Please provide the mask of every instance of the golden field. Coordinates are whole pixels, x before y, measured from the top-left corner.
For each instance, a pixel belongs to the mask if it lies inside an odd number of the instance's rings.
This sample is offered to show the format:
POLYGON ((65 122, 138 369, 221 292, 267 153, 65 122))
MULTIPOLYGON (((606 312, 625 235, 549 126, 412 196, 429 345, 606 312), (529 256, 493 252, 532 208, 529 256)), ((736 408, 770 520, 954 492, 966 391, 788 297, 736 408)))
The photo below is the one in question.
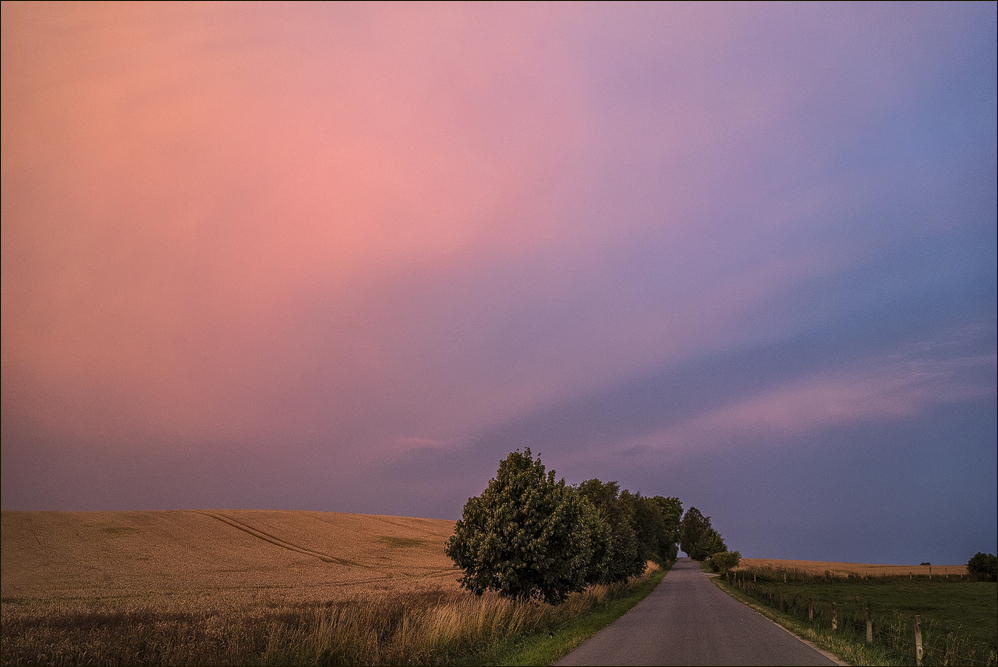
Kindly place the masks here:
POLYGON ((363 597, 383 590, 457 589, 458 571, 444 552, 444 545, 454 529, 454 521, 322 512, 237 510, 217 511, 170 511, 96 512, 2 512, 2 599, 36 600, 150 602, 168 606, 198 598, 234 603, 286 603, 363 597))
MULTIPOLYGON (((2 596, 5 603, 16 600, 22 603, 62 600, 66 604, 138 604, 183 605, 197 599, 235 604, 288 604, 363 598, 383 592, 457 591, 460 572, 445 554, 444 546, 453 531, 455 521, 325 512, 258 510, 173 511, 39 512, 2 511, 2 596)), ((839 576, 928 575, 929 566, 884 565, 813 561, 743 558, 739 569, 796 570, 810 574, 839 576)), ((966 575, 966 565, 932 565, 932 575, 966 575)))
POLYGON ((882 576, 901 576, 912 575, 917 576, 938 575, 967 575, 967 565, 886 565, 817 561, 742 558, 737 570, 754 570, 796 571, 811 575, 824 575, 826 572, 835 577, 846 577, 850 575, 867 577, 882 576))
POLYGON ((454 521, 319 512, 228 510, 224 511, 47 512, 2 512, 2 628, 0 664, 64 665, 361 664, 462 664, 492 662, 530 635, 547 633, 644 583, 657 567, 627 585, 594 586, 557 607, 503 599, 491 591, 479 597, 460 589, 457 580, 461 573, 445 554, 445 543, 454 530, 454 521))
MULTIPOLYGON (((454 521, 305 511, 212 510, 205 511, 65 512, 2 512, 2 631, 1 664, 97 665, 144 664, 462 664, 490 662, 530 635, 552 631, 642 582, 616 587, 595 586, 558 607, 500 599, 494 592, 477 597, 460 589, 457 580, 461 573, 445 554, 445 543, 454 530, 454 521)), ((743 558, 741 567, 783 569, 837 575, 927 574, 928 568, 743 558)), ((965 566, 932 566, 933 574, 965 574, 965 566)))

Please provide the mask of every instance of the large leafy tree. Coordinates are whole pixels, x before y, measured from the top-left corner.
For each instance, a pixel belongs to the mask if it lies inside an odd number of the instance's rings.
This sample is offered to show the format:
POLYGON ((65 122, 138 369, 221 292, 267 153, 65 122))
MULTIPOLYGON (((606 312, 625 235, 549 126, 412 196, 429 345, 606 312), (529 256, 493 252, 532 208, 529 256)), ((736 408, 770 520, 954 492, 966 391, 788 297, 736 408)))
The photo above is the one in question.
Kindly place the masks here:
POLYGON ((633 526, 633 509, 621 501, 618 482, 604 482, 594 478, 581 483, 578 487, 578 492, 595 507, 600 522, 600 526, 605 532, 605 537, 593 541, 594 551, 590 579, 594 583, 608 583, 624 581, 630 577, 642 575, 646 566, 646 561, 642 558, 637 535, 633 526))
POLYGON ((690 507, 682 519, 680 526, 680 537, 682 550, 695 560, 702 561, 716 553, 728 551, 720 534, 711 526, 710 517, 704 516, 696 507, 690 507))
POLYGON ((632 523, 638 536, 641 556, 644 560, 653 560, 662 565, 676 557, 676 534, 681 513, 681 504, 678 498, 664 498, 660 496, 650 497, 642 496, 639 492, 632 494, 625 490, 621 495, 621 499, 633 508, 632 523))
POLYGON ((714 554, 727 551, 727 547, 724 542, 720 534, 714 528, 708 528, 701 536, 694 546, 694 551, 700 557, 696 560, 703 560, 709 558, 714 554))
POLYGON ((678 497, 669 497, 655 496, 653 499, 659 507, 665 522, 665 531, 660 538, 659 553, 663 561, 675 560, 678 554, 678 544, 680 540, 680 526, 683 513, 682 503, 678 497))
POLYGON ((704 516, 696 507, 690 507, 682 519, 680 527, 680 542, 682 550, 695 560, 703 560, 717 551, 722 551, 726 549, 719 549, 710 552, 709 547, 715 546, 713 536, 707 533, 712 530, 709 517, 704 516))
POLYGON ((638 538, 639 554, 642 563, 652 560, 662 562, 663 558, 660 552, 661 546, 666 536, 666 518, 658 504, 653 498, 642 496, 640 492, 632 493, 626 490, 621 493, 620 500, 627 507, 632 518, 632 525, 638 538))
POLYGON ((447 545, 447 554, 464 572, 460 584, 480 596, 486 590, 494 590, 504 597, 519 599, 539 599, 552 604, 562 603, 570 593, 583 590, 587 586, 593 563, 594 543, 602 535, 595 507, 562 480, 556 482, 554 470, 546 474, 543 464, 526 448, 523 453, 514 452, 501 462, 496 476, 481 495, 469 499, 447 545))

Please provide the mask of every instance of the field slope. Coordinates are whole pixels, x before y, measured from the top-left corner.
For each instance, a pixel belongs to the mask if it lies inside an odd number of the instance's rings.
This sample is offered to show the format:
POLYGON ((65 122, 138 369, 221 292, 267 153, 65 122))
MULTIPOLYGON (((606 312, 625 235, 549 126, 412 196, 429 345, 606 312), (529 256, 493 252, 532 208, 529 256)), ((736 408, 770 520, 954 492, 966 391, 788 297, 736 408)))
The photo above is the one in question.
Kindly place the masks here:
POLYGON ((426 587, 454 588, 458 572, 444 553, 444 543, 453 531, 454 521, 321 512, 237 510, 182 511, 82 512, 2 512, 2 594, 4 601, 85 600, 218 597, 233 598, 278 598, 282 601, 356 597, 376 591, 426 587))
POLYGON ((160 664, 478 664, 521 660, 524 649, 552 660, 596 629, 591 619, 608 622, 649 592, 665 573, 650 574, 625 586, 595 586, 558 607, 501 599, 491 592, 478 597, 458 588, 460 573, 445 554, 445 543, 455 528, 452 521, 400 517, 297 511, 214 510, 206 511, 64 512, 2 512, 2 584, 0 664, 80 665, 85 664, 155 665, 160 664))

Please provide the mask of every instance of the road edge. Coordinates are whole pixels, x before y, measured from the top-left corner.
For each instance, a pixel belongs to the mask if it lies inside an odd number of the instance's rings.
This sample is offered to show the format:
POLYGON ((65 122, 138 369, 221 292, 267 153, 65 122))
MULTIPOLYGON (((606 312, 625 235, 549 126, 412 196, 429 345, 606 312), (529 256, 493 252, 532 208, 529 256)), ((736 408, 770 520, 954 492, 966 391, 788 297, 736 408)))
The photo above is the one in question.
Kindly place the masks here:
POLYGON ((710 580, 717 588, 734 600, 744 605, 776 626, 812 648, 836 664, 845 667, 850 667, 850 663, 845 662, 838 656, 818 646, 810 640, 800 636, 780 623, 778 619, 769 614, 767 609, 763 606, 748 600, 743 599, 733 594, 723 586, 721 585, 718 577, 711 577, 710 580))

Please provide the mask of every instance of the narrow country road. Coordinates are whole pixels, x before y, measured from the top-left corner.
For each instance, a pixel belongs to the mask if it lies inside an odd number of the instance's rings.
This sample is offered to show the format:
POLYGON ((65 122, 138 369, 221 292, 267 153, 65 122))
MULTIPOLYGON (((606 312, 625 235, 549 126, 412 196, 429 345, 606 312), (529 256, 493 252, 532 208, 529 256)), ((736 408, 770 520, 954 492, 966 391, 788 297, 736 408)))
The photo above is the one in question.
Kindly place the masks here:
POLYGON ((727 595, 710 582, 694 560, 684 558, 679 560, 652 593, 622 617, 593 636, 556 664, 561 665, 836 665, 834 661, 751 609, 727 595))

